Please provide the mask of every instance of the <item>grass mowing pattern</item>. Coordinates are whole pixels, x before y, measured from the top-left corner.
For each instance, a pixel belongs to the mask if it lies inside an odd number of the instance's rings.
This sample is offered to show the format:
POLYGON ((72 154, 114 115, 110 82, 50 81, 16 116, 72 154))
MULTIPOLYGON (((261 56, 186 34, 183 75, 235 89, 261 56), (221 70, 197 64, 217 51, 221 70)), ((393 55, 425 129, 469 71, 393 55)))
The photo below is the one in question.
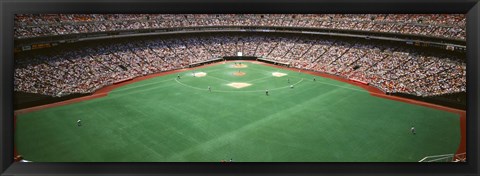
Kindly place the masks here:
POLYGON ((231 68, 233 62, 194 70, 208 73, 205 77, 192 77, 193 71, 180 72, 181 80, 176 80, 177 74, 158 77, 128 85, 114 90, 105 97, 38 111, 18 116, 15 137, 16 148, 25 159, 40 162, 164 162, 179 162, 184 161, 217 162, 223 159, 241 162, 368 162, 415 162, 428 155, 455 153, 460 141, 460 131, 459 118, 457 114, 375 97, 359 87, 329 79, 318 77, 313 81, 314 76, 246 62, 249 67, 239 69, 231 68), (239 89, 228 86, 230 82, 245 82, 253 85, 239 89), (289 74, 283 77, 273 77, 271 73, 276 71, 289 74), (410 133, 410 126, 414 124, 417 130, 416 136, 410 133), (232 76, 239 70, 246 72, 245 76, 232 76), (76 123, 79 118, 83 126, 77 128, 76 123), (265 89, 270 89, 269 96, 265 96, 265 89), (212 86, 212 92, 207 91, 208 86, 212 86), (294 89, 289 87, 295 83, 294 89))

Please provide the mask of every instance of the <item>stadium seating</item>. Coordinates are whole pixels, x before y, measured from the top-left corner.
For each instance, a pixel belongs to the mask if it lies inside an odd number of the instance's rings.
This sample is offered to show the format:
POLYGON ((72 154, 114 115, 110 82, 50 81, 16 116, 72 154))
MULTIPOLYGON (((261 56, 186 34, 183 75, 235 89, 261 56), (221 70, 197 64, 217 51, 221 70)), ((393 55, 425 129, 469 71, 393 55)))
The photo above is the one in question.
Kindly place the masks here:
MULTIPOLYGON (((288 63, 293 67, 327 73, 367 83, 378 88, 387 93, 403 93, 421 96, 432 96, 466 91, 466 62, 457 56, 444 53, 421 51, 400 47, 355 41, 345 41, 337 39, 312 39, 293 36, 285 37, 255 35, 249 36, 215 35, 217 36, 204 36, 184 37, 168 39, 156 38, 145 40, 134 40, 97 42, 93 45, 85 45, 74 47, 53 48, 48 52, 44 54, 40 52, 35 54, 19 53, 15 56, 15 91, 19 91, 54 96, 63 96, 75 93, 90 93, 102 87, 123 80, 154 73, 188 67, 192 63, 196 63, 222 56, 236 56, 236 52, 242 52, 244 56, 252 56, 263 57, 279 62, 288 63)), ((48 23, 55 19, 49 19, 42 22, 48 23)), ((106 19, 116 19, 110 16, 106 19)))
POLYGON ((172 28, 214 26, 243 26, 298 27, 326 29, 333 29, 367 31, 407 34, 465 40, 466 34, 466 26, 465 15, 461 14, 451 14, 447 15, 439 14, 185 14, 181 15, 161 14, 19 14, 15 16, 15 38, 19 39, 24 38, 31 38, 45 36, 114 31, 146 29, 172 28))

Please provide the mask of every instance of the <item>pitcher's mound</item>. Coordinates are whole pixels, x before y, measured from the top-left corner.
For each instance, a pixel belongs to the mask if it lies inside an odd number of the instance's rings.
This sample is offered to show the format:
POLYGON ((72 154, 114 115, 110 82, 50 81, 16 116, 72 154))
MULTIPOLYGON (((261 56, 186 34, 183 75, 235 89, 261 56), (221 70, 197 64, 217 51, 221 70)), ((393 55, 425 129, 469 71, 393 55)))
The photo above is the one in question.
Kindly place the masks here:
POLYGON ((273 72, 272 75, 276 77, 282 77, 287 75, 288 74, 277 72, 273 72))
POLYGON ((232 82, 234 83, 227 84, 227 85, 238 89, 250 86, 252 85, 248 83, 236 82, 232 82))
POLYGON ((203 77, 207 75, 205 72, 197 72, 193 75, 196 77, 203 77))
POLYGON ((231 67, 236 68, 246 68, 249 67, 245 64, 235 64, 231 67))
POLYGON ((241 72, 234 72, 233 75, 238 76, 243 76, 247 73, 241 72))

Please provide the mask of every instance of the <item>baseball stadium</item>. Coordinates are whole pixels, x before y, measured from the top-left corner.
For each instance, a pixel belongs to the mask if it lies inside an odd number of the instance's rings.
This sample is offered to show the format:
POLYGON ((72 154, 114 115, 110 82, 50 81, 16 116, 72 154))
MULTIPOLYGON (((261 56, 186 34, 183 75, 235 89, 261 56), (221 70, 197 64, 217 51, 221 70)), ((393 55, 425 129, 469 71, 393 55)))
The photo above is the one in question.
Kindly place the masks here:
POLYGON ((15 142, 15 160, 22 162, 466 162, 466 50, 465 15, 459 14, 128 14, 16 14, 15 19, 15 70, 14 74, 15 142))

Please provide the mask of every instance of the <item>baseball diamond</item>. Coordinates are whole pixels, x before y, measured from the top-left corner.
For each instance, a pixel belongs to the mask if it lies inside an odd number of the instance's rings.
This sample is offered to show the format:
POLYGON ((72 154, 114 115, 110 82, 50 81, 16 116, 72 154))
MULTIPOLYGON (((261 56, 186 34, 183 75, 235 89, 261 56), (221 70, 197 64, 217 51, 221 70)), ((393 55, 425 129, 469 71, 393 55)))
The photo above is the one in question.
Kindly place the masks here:
POLYGON ((455 153, 461 140, 459 113, 390 99, 379 96, 358 84, 345 82, 292 69, 256 62, 243 62, 245 66, 241 71, 247 73, 242 77, 231 75, 239 70, 233 67, 234 62, 217 63, 198 68, 187 69, 165 73, 159 76, 126 84, 110 91, 107 96, 21 113, 17 114, 15 139, 18 152, 31 161, 108 162, 180 162, 184 161, 203 162, 216 162, 228 158, 234 158, 236 162, 304 162, 333 162, 337 161, 354 162, 415 162, 427 155, 434 155, 440 153, 455 153), (413 123, 418 133, 414 136, 409 131, 413 123), (82 119, 82 126, 76 126, 76 119, 82 119), (193 76, 192 71, 199 74, 204 77, 193 76), (269 90, 269 96, 264 95, 265 88, 269 90), (295 89, 290 89, 290 85, 295 85, 295 89), (182 79, 176 79, 179 74, 182 79), (317 80, 312 82, 312 76, 317 80))

